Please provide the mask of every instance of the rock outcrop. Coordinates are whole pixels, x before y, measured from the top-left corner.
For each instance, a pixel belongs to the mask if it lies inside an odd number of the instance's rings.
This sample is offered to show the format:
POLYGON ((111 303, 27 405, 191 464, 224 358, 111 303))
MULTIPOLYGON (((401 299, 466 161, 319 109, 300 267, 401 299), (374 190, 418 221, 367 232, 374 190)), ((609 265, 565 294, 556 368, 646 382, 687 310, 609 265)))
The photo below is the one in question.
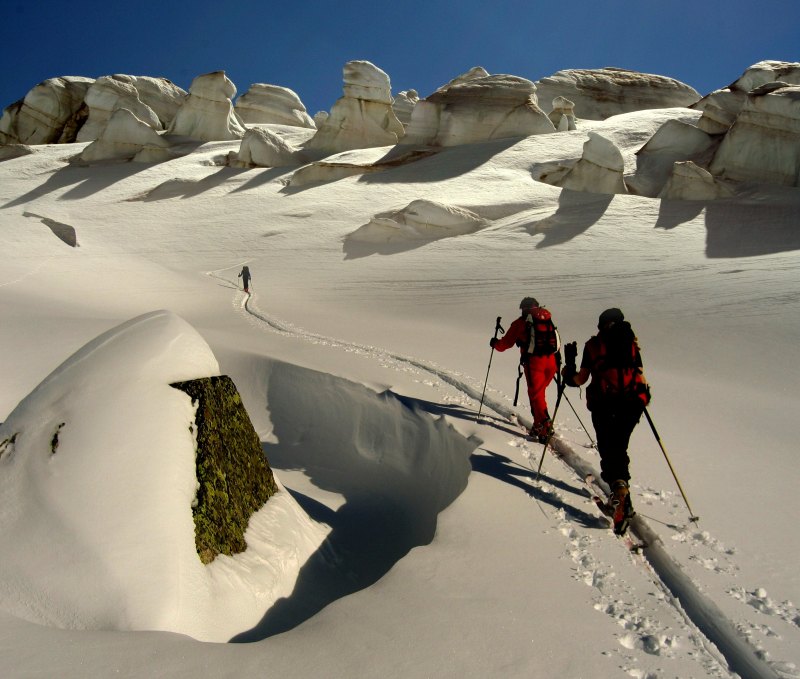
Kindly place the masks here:
POLYGON ((345 64, 343 96, 335 102, 327 119, 322 121, 317 132, 304 148, 322 155, 327 155, 353 149, 395 145, 403 136, 405 130, 393 111, 389 75, 368 61, 352 61, 345 64))
POLYGON ((455 79, 425 99, 419 100, 414 108, 403 143, 434 146, 451 146, 460 144, 554 132, 555 128, 549 118, 538 106, 534 82, 512 75, 481 75, 486 71, 477 66, 466 74, 455 79))
POLYGON ((541 101, 548 101, 560 96, 572 101, 578 118, 593 120, 602 120, 618 114, 648 109, 691 106, 700 99, 699 93, 691 87, 677 80, 663 76, 641 73, 623 69, 607 67, 600 69, 573 69, 560 71, 536 82, 537 94, 541 101))
POLYGON ((314 121, 309 115, 298 95, 291 89, 276 85, 257 83, 251 85, 247 92, 237 99, 234 109, 244 123, 249 124, 276 124, 310 128, 316 128, 314 121))
POLYGON ((251 515, 258 511, 277 490, 272 471, 262 450, 259 438, 252 424, 236 387, 230 377, 224 375, 174 383, 173 387, 188 394, 196 408, 195 418, 197 449, 195 462, 198 485, 196 500, 192 508, 195 527, 195 542, 198 554, 203 563, 209 563, 220 554, 231 555, 245 551, 247 546, 244 536, 251 515))
POLYGON ((181 106, 168 130, 168 134, 188 137, 204 141, 218 141, 240 139, 245 135, 245 125, 233 109, 232 99, 236 93, 236 87, 227 77, 224 71, 218 71, 195 77, 189 90, 189 95, 181 106))
POLYGON ((139 119, 129 109, 121 108, 115 111, 100 133, 99 137, 85 148, 79 156, 81 162, 89 163, 112 160, 132 160, 138 162, 162 162, 172 157, 169 151, 170 144, 152 128, 150 124, 139 119))
POLYGON ((0 120, 0 144, 25 144, 32 145, 74 142, 79 129, 85 119, 84 98, 94 79, 74 76, 66 76, 45 80, 29 91, 23 99, 6 107, 0 120))

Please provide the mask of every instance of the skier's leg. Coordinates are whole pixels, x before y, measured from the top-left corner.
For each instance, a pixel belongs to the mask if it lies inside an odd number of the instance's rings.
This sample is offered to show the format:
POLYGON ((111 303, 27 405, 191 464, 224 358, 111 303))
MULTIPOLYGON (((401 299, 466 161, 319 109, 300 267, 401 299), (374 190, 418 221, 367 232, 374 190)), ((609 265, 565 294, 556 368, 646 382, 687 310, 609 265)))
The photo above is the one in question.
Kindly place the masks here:
POLYGON ((555 359, 551 356, 542 357, 534 355, 525 366, 525 373, 528 389, 528 394, 534 421, 534 431, 540 435, 548 435, 552 426, 546 400, 546 388, 552 380, 556 371, 555 359))

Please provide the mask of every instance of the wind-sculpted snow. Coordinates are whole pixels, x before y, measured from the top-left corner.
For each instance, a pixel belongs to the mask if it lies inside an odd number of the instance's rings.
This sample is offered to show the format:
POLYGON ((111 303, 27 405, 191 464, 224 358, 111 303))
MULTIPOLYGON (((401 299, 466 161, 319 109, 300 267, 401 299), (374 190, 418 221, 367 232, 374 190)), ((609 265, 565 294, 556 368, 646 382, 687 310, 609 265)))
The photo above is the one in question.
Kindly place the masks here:
POLYGON ((101 335, 68 359, 23 400, 0 427, 2 447, 0 487, 0 609, 31 622, 67 629, 110 630, 167 630, 221 642, 255 622, 274 601, 291 590, 299 567, 323 540, 325 530, 307 518, 287 492, 277 492, 250 520, 245 537, 248 549, 232 558, 222 555, 205 567, 197 556, 191 508, 196 489, 193 405, 187 396, 169 385, 173 382, 218 374, 218 365, 208 346, 191 326, 172 313, 161 311, 138 317, 101 335), (98 595, 81 597, 81 582, 90 581, 98 595))
POLYGON ((251 399, 266 400, 270 429, 265 451, 272 465, 310 517, 331 527, 326 543, 301 568, 293 591, 275 603, 252 629, 237 636, 235 641, 253 641, 291 629, 335 600, 373 584, 411 549, 429 544, 435 535, 438 514, 464 490, 470 470, 469 455, 477 444, 461 436, 441 417, 435 420, 413 403, 388 392, 378 394, 363 386, 329 375, 282 363, 257 361, 248 368, 255 384, 251 399), (313 486, 337 501, 326 504, 311 500, 301 488, 294 488, 291 470, 300 470, 313 486))
MULTIPOLYGON (((660 536, 640 514, 632 521, 630 533, 644 545, 643 554, 648 566, 653 569, 657 585, 664 591, 663 602, 674 607, 689 626, 681 633, 693 636, 691 628, 695 626, 720 652, 731 669, 744 679, 778 679, 778 674, 710 598, 705 595, 685 572, 683 567, 671 557, 660 536)), ((572 546, 569 553, 580 567, 579 577, 604 594, 594 607, 619 620, 629 633, 620 637, 619 644, 627 650, 637 649, 652 655, 669 654, 679 640, 639 616, 635 607, 628 609, 616 598, 614 592, 621 593, 620 583, 614 582, 614 573, 606 567, 595 563, 587 547, 595 538, 581 538, 573 518, 580 515, 566 505, 558 512, 561 519, 560 530, 572 546)), ((343 342, 304 331, 271 318, 257 310, 250 294, 243 301, 243 309, 275 331, 290 334, 310 342, 321 342, 345 349, 365 352, 377 359, 410 365, 460 390, 473 399, 481 399, 487 411, 486 422, 492 422, 491 410, 503 417, 527 427, 532 423, 526 418, 520 418, 514 409, 480 393, 468 380, 430 364, 377 349, 343 342)), ((599 472, 577 452, 567 439, 558 434, 553 437, 551 451, 581 479, 590 474, 599 479, 599 472)), ((543 495, 558 504, 565 501, 562 494, 537 474, 536 479, 543 495)), ((294 412, 309 412, 314 406, 314 397, 304 391, 303 400, 293 405, 294 412)), ((523 456, 528 458, 532 468, 537 460, 523 442, 523 456)), ((718 672, 715 661, 710 658, 705 662, 710 673, 718 672)), ((699 654, 705 653, 701 640, 693 640, 699 654)), ((513 440, 511 445, 520 446, 519 440, 513 440)), ((268 626, 269 631, 281 631, 268 626)))
POLYGON ((475 232, 489 225, 490 221, 481 217, 473 211, 456 206, 442 204, 434 201, 419 199, 401 209, 375 215, 371 220, 348 236, 345 248, 361 243, 380 244, 420 240, 431 241, 475 232))

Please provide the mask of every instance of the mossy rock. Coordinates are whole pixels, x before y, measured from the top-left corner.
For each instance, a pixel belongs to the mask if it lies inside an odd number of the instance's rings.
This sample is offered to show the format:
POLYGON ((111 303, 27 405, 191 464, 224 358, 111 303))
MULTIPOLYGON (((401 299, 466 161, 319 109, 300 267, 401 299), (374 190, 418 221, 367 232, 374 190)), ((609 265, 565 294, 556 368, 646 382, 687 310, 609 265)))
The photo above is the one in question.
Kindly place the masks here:
POLYGON ((244 534, 251 516, 262 507, 277 489, 271 468, 263 452, 259 438, 245 409, 237 389, 230 377, 220 376, 175 383, 170 385, 188 394, 197 405, 195 424, 197 433, 196 473, 199 486, 193 511, 196 547, 202 563, 210 563, 219 554, 233 555, 247 549, 244 534))

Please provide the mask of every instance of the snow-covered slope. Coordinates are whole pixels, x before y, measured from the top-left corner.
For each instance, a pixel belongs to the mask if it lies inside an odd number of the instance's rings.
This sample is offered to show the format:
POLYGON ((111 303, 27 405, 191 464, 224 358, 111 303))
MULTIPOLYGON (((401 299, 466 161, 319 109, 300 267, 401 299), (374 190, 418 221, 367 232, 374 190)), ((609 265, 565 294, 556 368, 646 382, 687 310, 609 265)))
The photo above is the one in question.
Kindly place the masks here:
MULTIPOLYGON (((800 582, 794 565, 800 541, 789 519, 798 512, 794 425, 799 335, 798 190, 753 188, 740 198, 698 203, 564 191, 534 180, 547 168, 578 159, 590 128, 616 144, 631 175, 636 152, 665 120, 695 120, 699 114, 683 108, 631 113, 568 132, 452 147, 411 164, 327 183, 287 188, 291 169, 233 169, 220 164, 238 142, 206 143, 185 157, 154 165, 69 166, 64 161, 86 145, 35 147, 35 153, 0 163, 1 420, 63 360, 104 331, 154 309, 170 309, 196 329, 241 391, 276 474, 305 513, 290 524, 306 536, 315 522, 328 527, 328 541, 297 571, 294 590, 230 636, 247 644, 208 644, 167 633, 129 633, 113 622, 102 631, 62 630, 4 604, 0 613, 0 657, 13 676, 286 676, 730 677, 729 658, 710 642, 643 556, 630 553, 606 528, 573 469, 548 454, 539 481, 533 482, 541 447, 522 440, 509 420, 517 363, 510 354, 494 355, 487 385, 486 423, 475 421, 497 315, 509 325, 523 296, 534 295, 551 309, 564 340, 586 341, 605 307, 622 307, 638 334, 654 396, 651 412, 700 524, 693 525, 660 450, 644 421, 633 434, 633 475, 635 506, 688 580, 731 625, 756 664, 734 667, 741 676, 798 676, 800 582), (426 201, 482 219, 479 229, 459 229, 393 230, 391 239, 353 237, 375 217, 399 213, 416 201, 426 201), (253 275, 250 298, 238 289, 236 275, 246 262, 253 275), (55 224, 73 228, 78 248, 57 238, 55 224)), ((561 447, 593 467, 599 462, 580 423, 591 425, 580 393, 573 389, 555 417, 561 447)), ((95 597, 89 573, 74 577, 74 597, 95 597)), ((8 579, 0 584, 5 602, 23 593, 8 579)))

